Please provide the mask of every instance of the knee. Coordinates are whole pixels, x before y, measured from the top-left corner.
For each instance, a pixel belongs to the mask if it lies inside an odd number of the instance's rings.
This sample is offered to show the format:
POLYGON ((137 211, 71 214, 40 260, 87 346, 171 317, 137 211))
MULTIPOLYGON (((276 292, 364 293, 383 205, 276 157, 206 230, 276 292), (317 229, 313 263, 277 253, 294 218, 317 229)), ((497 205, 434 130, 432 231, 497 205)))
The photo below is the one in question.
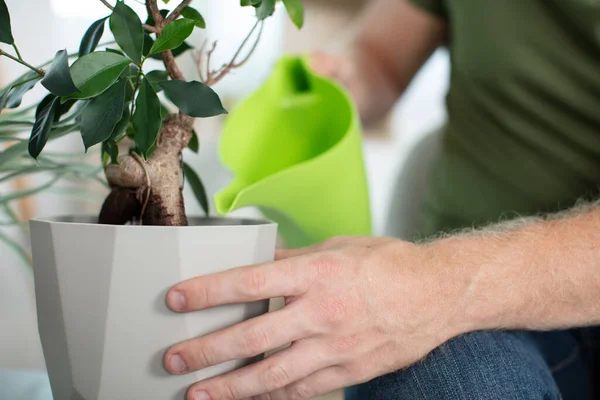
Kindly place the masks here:
POLYGON ((527 340, 525 334, 510 332, 475 332, 458 337, 439 347, 423 360, 410 368, 377 378, 369 382, 351 389, 348 398, 358 400, 429 399, 444 400, 467 399, 560 399, 560 393, 543 358, 535 346, 527 340))

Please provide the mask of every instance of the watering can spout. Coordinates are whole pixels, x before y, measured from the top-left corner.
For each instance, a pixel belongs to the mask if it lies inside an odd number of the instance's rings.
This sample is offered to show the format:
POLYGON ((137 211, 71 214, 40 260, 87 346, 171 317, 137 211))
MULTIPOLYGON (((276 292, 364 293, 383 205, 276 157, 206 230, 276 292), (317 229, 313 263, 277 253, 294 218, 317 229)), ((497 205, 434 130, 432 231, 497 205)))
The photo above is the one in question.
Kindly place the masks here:
POLYGON ((224 189, 215 195, 214 201, 216 210, 219 215, 224 215, 228 214, 236 208, 236 201, 240 193, 247 185, 240 179, 233 179, 235 180, 224 189))
POLYGON ((220 153, 222 159, 234 174, 234 181, 215 196, 216 210, 222 216, 242 207, 257 206, 269 218, 278 223, 284 241, 295 246, 308 245, 336 235, 369 235, 371 230, 367 186, 362 156, 360 126, 355 108, 344 91, 334 83, 312 73, 300 57, 284 57, 276 65, 272 74, 262 87, 231 112, 227 119, 221 136, 220 153))

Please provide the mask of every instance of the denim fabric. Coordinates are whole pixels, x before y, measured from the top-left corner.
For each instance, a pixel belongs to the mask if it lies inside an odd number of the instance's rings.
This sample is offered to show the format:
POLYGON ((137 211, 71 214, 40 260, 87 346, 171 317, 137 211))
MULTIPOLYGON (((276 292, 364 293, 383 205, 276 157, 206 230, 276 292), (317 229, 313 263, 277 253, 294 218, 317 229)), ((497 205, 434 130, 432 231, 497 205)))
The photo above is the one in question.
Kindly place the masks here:
POLYGON ((346 399, 351 400, 480 400, 543 399, 586 400, 590 395, 588 367, 582 354, 579 335, 570 331, 532 332, 482 331, 462 335, 439 347, 423 360, 410 368, 377 378, 367 383, 346 390, 346 399))

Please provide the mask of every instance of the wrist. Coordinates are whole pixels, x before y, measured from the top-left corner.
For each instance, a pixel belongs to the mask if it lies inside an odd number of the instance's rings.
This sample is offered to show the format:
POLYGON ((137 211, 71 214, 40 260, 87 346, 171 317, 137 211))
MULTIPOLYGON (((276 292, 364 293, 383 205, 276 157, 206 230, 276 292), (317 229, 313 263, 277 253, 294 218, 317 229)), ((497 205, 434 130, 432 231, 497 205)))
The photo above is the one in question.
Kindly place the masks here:
POLYGON ((491 249, 486 249, 487 243, 479 236, 456 236, 440 240, 429 244, 435 262, 440 270, 439 275, 452 290, 446 290, 442 293, 447 297, 448 315, 450 316, 447 329, 452 337, 473 331, 500 328, 497 323, 500 313, 499 304, 489 300, 494 297, 493 283, 495 278, 488 273, 495 269, 491 264, 495 261, 490 257, 491 249))

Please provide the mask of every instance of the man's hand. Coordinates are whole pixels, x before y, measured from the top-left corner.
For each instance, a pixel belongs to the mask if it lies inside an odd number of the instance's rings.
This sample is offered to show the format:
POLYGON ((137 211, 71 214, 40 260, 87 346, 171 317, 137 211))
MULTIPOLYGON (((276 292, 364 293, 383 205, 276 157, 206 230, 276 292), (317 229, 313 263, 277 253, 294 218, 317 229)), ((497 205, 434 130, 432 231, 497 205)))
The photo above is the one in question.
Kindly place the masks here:
POLYGON ((165 355, 165 366, 173 374, 183 374, 234 359, 253 357, 292 342, 289 347, 258 362, 231 373, 201 382, 189 389, 189 400, 275 399, 306 399, 371 379, 414 363, 443 342, 460 333, 454 323, 459 312, 455 298, 464 291, 467 281, 449 278, 454 273, 435 260, 433 247, 426 245, 420 246, 391 239, 375 238, 336 238, 315 247, 279 253, 276 262, 233 269, 222 273, 188 280, 173 287, 167 297, 168 306, 176 312, 188 312, 226 304, 284 297, 286 305, 283 309, 249 320, 229 328, 175 345, 165 355))

